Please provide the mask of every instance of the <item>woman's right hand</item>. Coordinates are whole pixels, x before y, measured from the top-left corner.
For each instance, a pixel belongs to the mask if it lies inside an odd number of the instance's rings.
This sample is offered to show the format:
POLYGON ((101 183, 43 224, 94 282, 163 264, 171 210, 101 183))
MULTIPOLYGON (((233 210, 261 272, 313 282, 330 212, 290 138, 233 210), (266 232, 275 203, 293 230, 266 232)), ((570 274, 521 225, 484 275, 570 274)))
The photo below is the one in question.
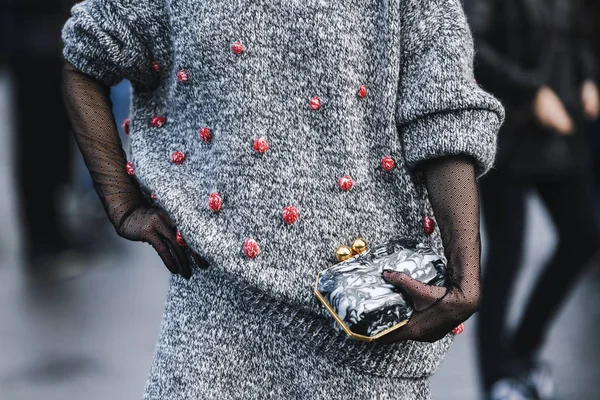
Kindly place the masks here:
POLYGON ((66 63, 64 67, 62 85, 66 108, 71 121, 73 133, 100 199, 109 219, 120 236, 130 240, 150 243, 158 253, 166 266, 173 273, 190 279, 192 272, 190 261, 200 268, 207 268, 207 263, 194 252, 186 246, 182 239, 178 243, 176 226, 163 209, 153 206, 147 202, 135 177, 135 170, 130 168, 116 127, 110 99, 110 87, 90 76, 77 70, 73 65, 66 63))
POLYGON ((537 93, 533 105, 533 112, 536 119, 541 125, 558 133, 564 135, 569 135, 573 134, 573 123, 562 102, 552 89, 544 85, 537 93))
POLYGON ((119 235, 124 238, 134 241, 138 241, 149 243, 157 252, 170 272, 181 275, 188 280, 192 273, 192 267, 190 263, 190 257, 198 268, 207 268, 207 263, 193 251, 188 248, 184 243, 178 243, 177 236, 177 229, 172 221, 166 213, 160 208, 147 205, 143 205, 136 208, 132 211, 115 227, 119 235))

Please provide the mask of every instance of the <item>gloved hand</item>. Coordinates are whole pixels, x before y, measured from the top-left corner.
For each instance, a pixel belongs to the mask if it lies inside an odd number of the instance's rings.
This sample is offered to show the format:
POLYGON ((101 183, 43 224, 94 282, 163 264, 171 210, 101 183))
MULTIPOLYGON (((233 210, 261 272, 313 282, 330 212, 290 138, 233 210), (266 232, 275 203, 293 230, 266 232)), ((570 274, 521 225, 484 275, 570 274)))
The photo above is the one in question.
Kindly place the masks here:
POLYGON ((134 241, 138 241, 149 243, 157 252, 170 272, 176 274, 180 274, 188 280, 191 276, 192 272, 189 260, 192 259, 197 267, 206 268, 207 266, 206 262, 184 244, 177 240, 177 230, 172 221, 162 209, 146 205, 143 205, 132 210, 120 223, 116 228, 119 235, 124 238, 134 241))
POLYGON ((411 299, 415 311, 406 325, 377 340, 382 344, 408 340, 431 342, 437 341, 457 327, 480 308, 480 256, 481 250, 479 224, 479 199, 474 167, 470 159, 460 156, 441 158, 425 162, 421 165, 433 210, 438 223, 449 268, 445 287, 430 286, 422 283, 403 273, 384 271, 384 279, 394 285, 411 299))
POLYGON ((170 271, 186 278, 191 277, 191 260, 198 267, 206 267, 207 263, 184 244, 183 240, 177 240, 177 229, 167 214, 161 209, 150 204, 142 192, 137 182, 127 171, 127 162, 112 112, 112 105, 110 99, 110 88, 91 77, 78 71, 71 64, 65 64, 63 78, 63 92, 68 113, 71 120, 75 138, 98 194, 109 219, 119 235, 129 240, 146 242, 152 245, 170 271))

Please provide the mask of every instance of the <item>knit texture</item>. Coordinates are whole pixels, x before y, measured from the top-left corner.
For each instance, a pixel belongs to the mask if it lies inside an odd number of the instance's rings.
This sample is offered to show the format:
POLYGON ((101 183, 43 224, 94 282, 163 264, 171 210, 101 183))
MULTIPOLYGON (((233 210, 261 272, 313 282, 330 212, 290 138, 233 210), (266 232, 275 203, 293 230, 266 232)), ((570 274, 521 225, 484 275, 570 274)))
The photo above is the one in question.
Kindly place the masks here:
MULTIPOLYGON (((438 231, 427 238, 422 227, 423 215, 431 213, 427 194, 416 167, 423 160, 462 153, 473 158, 479 176, 493 164, 497 131, 504 117, 501 104, 476 85, 472 71, 473 43, 459 0, 396 0, 372 2, 357 0, 234 0, 230 1, 90 0, 75 6, 63 32, 65 58, 77 68, 109 85, 127 77, 133 84, 130 153, 139 182, 173 218, 188 245, 222 273, 262 294, 259 307, 251 309, 270 323, 300 328, 324 323, 313 290, 317 272, 334 264, 334 249, 361 236, 374 246, 399 236, 426 242, 442 252, 438 231), (269 301, 307 317, 286 321, 288 313, 259 311, 268 308, 269 301), (243 242, 252 237, 260 246, 257 258, 248 258, 243 251, 243 242), (300 218, 292 225, 281 218, 284 207, 294 205, 300 218), (216 213, 207 206, 212 191, 221 194, 223 208, 216 213), (258 137, 265 137, 269 149, 261 154, 252 147, 258 137), (347 175, 354 181, 351 190, 342 191, 337 179, 347 175), (382 170, 381 158, 389 155, 396 163, 391 171, 382 170), (155 127, 150 121, 155 116, 166 116, 165 126, 155 127), (186 155, 181 164, 171 161, 176 150, 186 155), (212 140, 202 141, 199 131, 207 127, 212 140), (309 106, 314 95, 321 99, 318 111, 309 106), (241 53, 231 50, 237 40, 243 45, 241 53), (368 86, 364 97, 358 95, 360 85, 368 86), (187 81, 178 80, 178 72, 184 70, 187 81)), ((449 344, 447 340, 431 344, 406 343, 383 350, 346 341, 336 341, 338 362, 375 366, 371 369, 387 376, 411 377, 416 370, 425 375, 433 373, 449 344)), ((191 287, 207 271, 196 271, 191 282, 173 277, 170 293, 191 290, 198 295, 176 303, 169 297, 163 330, 175 335, 174 320, 191 330, 198 321, 197 308, 214 294, 191 287)), ((326 349, 330 340, 339 340, 333 328, 325 325, 309 340, 314 349, 326 349)), ((177 351, 181 343, 162 336, 158 355, 177 351)), ((250 327, 259 322, 249 317, 244 321, 250 327)))
POLYGON ((351 399, 363 400, 398 399, 425 400, 430 397, 429 377, 436 368, 452 342, 451 334, 438 342, 434 348, 425 343, 405 342, 389 346, 370 344, 331 334, 329 321, 315 317, 298 309, 279 304, 262 292, 234 281, 215 268, 203 274, 197 274, 188 283, 176 275, 172 278, 158 343, 148 382, 143 400, 232 399, 351 399), (394 363, 405 366, 405 368, 395 368, 394 363), (235 288, 235 296, 231 295, 231 288, 235 288))

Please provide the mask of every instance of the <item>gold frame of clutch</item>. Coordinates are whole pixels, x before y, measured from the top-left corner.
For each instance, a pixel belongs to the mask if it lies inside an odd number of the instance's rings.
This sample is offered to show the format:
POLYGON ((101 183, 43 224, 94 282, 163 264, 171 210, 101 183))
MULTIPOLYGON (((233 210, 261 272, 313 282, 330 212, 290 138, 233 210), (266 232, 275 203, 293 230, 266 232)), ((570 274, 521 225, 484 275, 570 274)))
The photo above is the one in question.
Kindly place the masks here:
POLYGON ((347 335, 354 339, 367 342, 371 342, 407 324, 409 320, 407 319, 373 336, 368 336, 352 332, 339 316, 333 309, 333 308, 327 301, 319 291, 318 286, 320 276, 323 271, 318 273, 315 288, 315 295, 319 300, 326 308, 336 321, 342 328, 347 335))

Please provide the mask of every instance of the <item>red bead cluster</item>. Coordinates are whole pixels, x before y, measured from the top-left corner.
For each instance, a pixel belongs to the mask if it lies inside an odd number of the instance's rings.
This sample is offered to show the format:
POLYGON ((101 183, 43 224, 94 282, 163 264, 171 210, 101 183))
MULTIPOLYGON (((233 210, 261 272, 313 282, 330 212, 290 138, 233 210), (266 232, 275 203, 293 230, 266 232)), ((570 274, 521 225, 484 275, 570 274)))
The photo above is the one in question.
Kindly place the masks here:
POLYGON ((150 121, 150 123, 153 127, 158 128, 159 128, 165 125, 166 123, 166 117, 162 116, 154 116, 150 121))
POLYGON ((127 174, 131 176, 135 176, 135 170, 134 166, 132 162, 127 162, 126 165, 126 170, 127 174))
POLYGON ((201 128, 199 133, 200 139, 204 142, 210 142, 212 138, 212 135, 209 129, 210 128, 204 127, 202 128, 201 128))
POLYGON ((182 235, 180 231, 177 231, 176 234, 176 240, 179 246, 184 247, 186 246, 186 242, 182 235))
POLYGON ((253 146, 254 150, 259 153, 265 153, 269 148, 269 146, 267 141, 264 137, 260 137, 254 140, 253 146))
POLYGON ((157 197, 155 193, 153 191, 150 196, 151 198, 151 200, 156 201, 157 197))
POLYGON ((215 192, 212 192, 209 196, 208 205, 209 209, 215 212, 217 212, 221 210, 222 209, 223 201, 219 193, 215 192))
POLYGON ((185 159, 185 154, 179 151, 175 151, 174 153, 173 151, 171 158, 172 162, 178 165, 183 163, 185 159))
POLYGON ((155 61, 153 62, 152 63, 152 69, 156 72, 160 72, 161 68, 159 63, 155 61))
POLYGON ((189 80, 189 76, 187 72, 184 70, 182 69, 178 71, 177 76, 178 81, 179 81, 183 83, 187 83, 189 80))
POLYGON ((452 333, 456 335, 462 334, 464 331, 465 327, 464 323, 462 323, 460 324, 452 330, 452 333))
POLYGON ((231 46, 231 48, 232 52, 236 54, 240 54, 244 52, 245 50, 245 48, 243 44, 239 41, 235 41, 231 46))
POLYGON ((131 123, 130 118, 126 118, 123 122, 122 126, 123 132, 127 135, 131 134, 130 133, 130 127, 131 123))
POLYGON ((321 100, 318 96, 314 96, 309 100, 309 104, 310 108, 316 111, 320 109, 321 107, 321 100))
POLYGON ((283 209, 282 217, 286 224, 293 224, 298 220, 298 216, 299 216, 297 208, 291 205, 287 206, 283 209))
POLYGON ((361 85, 358 90, 357 95, 361 98, 362 98, 366 97, 367 93, 367 86, 365 85, 361 85))
POLYGON ((382 169, 388 172, 394 169, 395 165, 395 163, 393 159, 391 157, 387 156, 382 158, 381 163, 382 169))
POLYGON ((351 177, 346 175, 338 179, 338 185, 342 191, 348 191, 352 188, 354 183, 351 177))
POLYGON ((250 238, 245 241, 243 246, 243 250, 246 256, 250 258, 255 258, 259 253, 259 248, 258 244, 255 239, 250 238))
POLYGON ((430 235, 435 231, 435 223, 434 219, 428 216, 424 216, 423 219, 423 225, 425 234, 429 236, 430 235))

